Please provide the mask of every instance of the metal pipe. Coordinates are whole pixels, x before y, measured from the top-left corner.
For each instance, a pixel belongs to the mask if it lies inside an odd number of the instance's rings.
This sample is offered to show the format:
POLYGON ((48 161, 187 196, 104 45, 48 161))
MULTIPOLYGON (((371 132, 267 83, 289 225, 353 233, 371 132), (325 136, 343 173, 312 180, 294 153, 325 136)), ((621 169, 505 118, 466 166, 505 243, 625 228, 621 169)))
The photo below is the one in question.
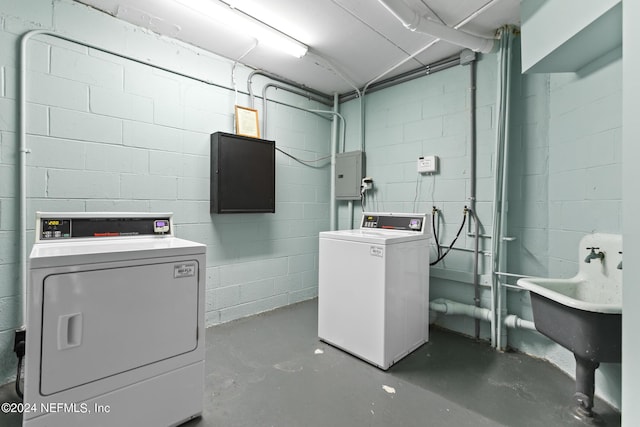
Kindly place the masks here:
POLYGON ((502 0, 492 0, 486 3, 474 12, 468 16, 462 21, 457 24, 457 25, 453 27, 456 29, 462 28, 461 27, 475 18, 502 0))
MULTIPOLYGON (((497 311, 497 289, 499 286, 499 278, 495 274, 496 271, 501 271, 498 264, 498 260, 500 255, 499 251, 500 209, 499 198, 501 194, 501 173, 502 169, 501 165, 502 153, 502 125, 504 104, 503 95, 504 90, 503 83, 504 74, 503 65, 504 40, 502 37, 499 43, 500 47, 498 57, 498 86, 496 102, 496 133, 494 151, 495 162, 496 166, 494 180, 494 187, 492 209, 493 213, 492 224, 492 232, 496 238, 492 238, 492 279, 491 302, 491 309, 495 314, 497 311)), ((497 319, 492 318, 491 335, 491 341, 493 348, 497 347, 497 319)))
POLYGON ((506 221, 504 217, 507 206, 508 186, 507 188, 509 123, 509 95, 511 80, 510 52, 512 40, 510 27, 505 27, 501 29, 499 64, 499 80, 497 105, 496 146, 495 150, 496 162, 496 175, 495 179, 493 211, 494 211, 493 228, 492 250, 494 254, 492 266, 492 304, 495 308, 495 330, 492 335, 493 346, 500 349, 506 347, 506 331, 503 331, 502 317, 506 312, 506 292, 502 287, 500 277, 494 273, 505 270, 506 264, 505 244, 506 226, 506 221))
POLYGON ((517 274, 513 273, 499 272, 500 271, 492 273, 499 276, 515 277, 520 278, 525 278, 530 277, 532 276, 517 274))
POLYGON ((366 83, 362 91, 362 96, 364 96, 369 86, 405 63, 412 59, 432 46, 440 39, 436 39, 402 60, 374 78, 366 83))
POLYGON ((344 121, 344 117, 340 115, 337 111, 339 107, 339 101, 337 92, 334 96, 334 114, 332 123, 331 154, 330 185, 330 230, 336 230, 337 218, 337 208, 335 196, 336 189, 335 184, 336 154, 339 146, 338 135, 338 127, 337 118, 340 117, 343 122, 343 136, 346 129, 346 126, 344 121))
MULTIPOLYGON (((476 306, 480 306, 480 290, 478 274, 479 266, 479 236, 479 223, 476 210, 476 194, 477 180, 476 165, 477 159, 476 126, 476 61, 474 60, 469 63, 470 105, 470 122, 469 126, 470 142, 470 207, 471 213, 474 223, 474 244, 473 267, 474 302, 476 306)), ((475 338, 478 339, 480 334, 480 324, 477 318, 474 325, 475 338)))
MULTIPOLYGON (((475 248, 454 247, 453 247, 446 245, 440 245, 441 248, 454 250, 455 251, 459 251, 475 253, 475 248)), ((478 251, 478 253, 483 255, 486 256, 490 256, 492 255, 491 251, 478 251)))
MULTIPOLYGON (((415 69, 399 74, 395 76, 372 83, 366 88, 366 93, 371 93, 390 87, 403 83, 441 71, 451 68, 460 64, 459 55, 455 55, 444 60, 438 61, 434 63, 419 67, 415 69)), ((353 91, 340 96, 340 102, 346 102, 361 96, 361 92, 353 91)))
POLYGON ((440 23, 427 17, 424 17, 412 9, 402 0, 377 0, 409 30, 427 34, 450 43, 454 44, 480 52, 487 53, 491 51, 494 44, 494 40, 475 36, 440 23))
MULTIPOLYGON (((507 231, 508 217, 506 216, 508 199, 508 185, 510 134, 510 106, 512 47, 513 38, 511 28, 507 26, 506 31, 505 73, 506 72, 505 92, 504 125, 504 144, 502 180, 501 211, 500 234, 501 238, 499 242, 501 255, 499 262, 500 271, 504 271, 507 267, 507 242, 514 239, 507 237, 507 231)), ((500 286, 499 303, 499 316, 505 316, 508 311, 506 293, 506 289, 501 289, 501 282, 499 281, 500 286)), ((499 321, 498 348, 503 349, 507 347, 507 334, 506 330, 502 330, 502 322, 499 321)))
POLYGON ((252 78, 256 75, 262 75, 276 81, 281 82, 305 92, 303 96, 333 108, 333 97, 311 88, 301 85, 296 82, 266 71, 257 69, 251 72, 247 79, 247 87, 250 98, 250 104, 251 108, 255 108, 254 94, 252 88, 252 78))
MULTIPOLYGON (((342 124, 342 132, 341 139, 339 136, 338 143, 338 151, 340 148, 340 139, 342 142, 342 149, 344 152, 344 144, 346 137, 346 121, 343 115, 342 115, 336 111, 326 110, 308 109, 304 109, 304 110, 312 113, 316 113, 320 115, 325 114, 329 114, 334 116, 334 118, 339 118, 342 124)), ((339 103, 339 99, 337 99, 335 104, 334 109, 338 109, 339 103)), ((335 94, 334 97, 339 95, 335 94)))
POLYGON ((513 290, 517 292, 528 292, 528 290, 521 287, 521 286, 504 283, 501 285, 506 288, 508 289, 506 290, 513 290))
MULTIPOLYGON (((266 93, 268 88, 272 87, 278 89, 284 90, 301 96, 306 97, 305 93, 295 89, 273 83, 267 83, 263 88, 262 92, 263 114, 262 132, 263 138, 267 138, 267 101, 268 101, 266 93)), ((326 117, 318 113, 319 110, 313 110, 300 107, 294 105, 286 104, 271 100, 274 102, 291 107, 297 109, 315 114, 324 119, 328 119, 326 117)), ((325 113, 333 114, 333 111, 327 110, 329 111, 321 111, 325 113)))
POLYGON ((26 241, 27 227, 26 220, 27 174, 26 157, 27 153, 26 138, 26 71, 27 61, 26 48, 29 38, 38 34, 46 34, 45 30, 35 30, 25 34, 21 39, 20 48, 20 66, 19 73, 18 104, 19 125, 18 129, 19 175, 18 207, 19 217, 19 222, 18 226, 19 232, 19 267, 18 276, 21 288, 22 307, 20 315, 21 321, 21 328, 26 328, 27 292, 27 265, 26 250, 27 246, 26 241))
POLYGON ((345 76, 343 72, 331 61, 326 58, 311 48, 308 52, 307 56, 313 56, 322 62, 331 70, 341 79, 350 86, 351 86, 358 95, 360 95, 360 90, 352 80, 345 76))

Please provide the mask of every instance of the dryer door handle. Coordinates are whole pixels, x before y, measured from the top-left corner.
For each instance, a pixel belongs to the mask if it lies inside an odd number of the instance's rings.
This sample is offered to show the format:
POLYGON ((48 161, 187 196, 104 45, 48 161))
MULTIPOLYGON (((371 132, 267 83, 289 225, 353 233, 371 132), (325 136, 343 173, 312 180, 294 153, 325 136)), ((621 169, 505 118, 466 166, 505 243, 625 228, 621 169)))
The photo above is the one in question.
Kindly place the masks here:
POLYGON ((79 346, 82 342, 82 337, 83 317, 82 313, 72 313, 74 314, 61 315, 58 319, 58 350, 63 350, 79 346))

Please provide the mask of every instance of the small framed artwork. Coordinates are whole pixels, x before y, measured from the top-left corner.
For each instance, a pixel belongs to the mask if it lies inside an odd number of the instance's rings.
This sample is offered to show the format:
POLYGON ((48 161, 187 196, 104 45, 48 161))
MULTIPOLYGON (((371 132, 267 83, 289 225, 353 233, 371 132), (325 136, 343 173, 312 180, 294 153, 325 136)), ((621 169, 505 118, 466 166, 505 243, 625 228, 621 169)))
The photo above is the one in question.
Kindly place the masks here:
POLYGON ((258 112, 256 109, 235 105, 235 117, 236 133, 237 135, 260 138, 260 135, 258 119, 258 112))

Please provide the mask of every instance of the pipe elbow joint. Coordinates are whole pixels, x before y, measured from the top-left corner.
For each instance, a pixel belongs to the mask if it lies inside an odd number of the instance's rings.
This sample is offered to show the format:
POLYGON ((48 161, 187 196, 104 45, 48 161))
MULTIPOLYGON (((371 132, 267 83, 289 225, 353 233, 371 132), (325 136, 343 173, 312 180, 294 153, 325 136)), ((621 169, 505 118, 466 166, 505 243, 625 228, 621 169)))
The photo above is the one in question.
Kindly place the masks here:
POLYGON ((493 39, 479 39, 482 40, 482 41, 477 49, 478 50, 472 49, 474 51, 482 53, 489 53, 493 50, 495 43, 493 39))

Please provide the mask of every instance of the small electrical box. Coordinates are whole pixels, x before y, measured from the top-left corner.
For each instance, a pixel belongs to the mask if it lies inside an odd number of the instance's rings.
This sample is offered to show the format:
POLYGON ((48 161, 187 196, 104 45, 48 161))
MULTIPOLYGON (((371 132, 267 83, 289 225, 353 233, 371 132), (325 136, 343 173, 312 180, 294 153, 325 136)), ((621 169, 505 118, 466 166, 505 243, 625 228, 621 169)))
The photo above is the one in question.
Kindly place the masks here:
POLYGON ((417 173, 436 173, 438 169, 438 156, 420 156, 417 161, 417 173))
POLYGON ((335 157, 335 198, 338 200, 359 200, 361 197, 361 190, 362 180, 364 176, 364 155, 363 151, 352 151, 354 152, 338 153, 335 157))

